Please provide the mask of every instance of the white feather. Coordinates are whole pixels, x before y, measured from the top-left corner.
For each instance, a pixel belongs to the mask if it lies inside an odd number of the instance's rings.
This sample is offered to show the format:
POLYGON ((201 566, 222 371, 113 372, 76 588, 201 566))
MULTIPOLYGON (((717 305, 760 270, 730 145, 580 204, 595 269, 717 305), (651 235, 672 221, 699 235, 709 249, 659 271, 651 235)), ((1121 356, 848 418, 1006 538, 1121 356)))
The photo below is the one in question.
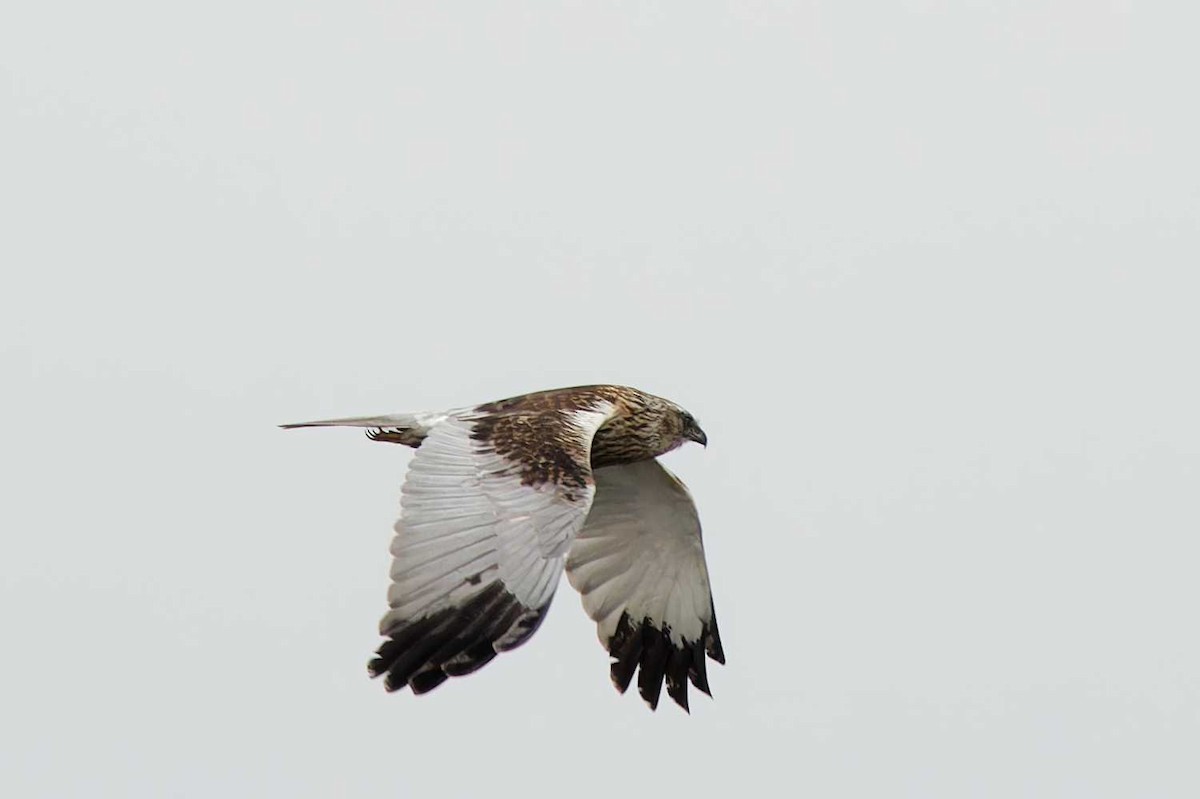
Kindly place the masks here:
POLYGON ((595 470, 596 491, 589 517, 571 547, 566 566, 569 581, 582 594, 585 610, 597 623, 601 642, 607 646, 624 611, 636 622, 649 618, 656 627, 668 626, 675 645, 701 640, 704 626, 712 620, 710 591, 697 512, 687 488, 655 459, 631 464, 606 467, 595 470))
MULTIPOLYGON (((443 418, 432 428, 413 459, 401 493, 401 517, 395 526, 388 613, 381 620, 381 630, 466 602, 497 579, 527 608, 539 609, 551 600, 562 570, 565 553, 589 511, 592 489, 570 499, 556 484, 523 485, 519 465, 472 439, 474 416, 463 414, 443 418)), ((570 420, 586 450, 596 430, 612 415, 612 405, 576 414, 570 420)))

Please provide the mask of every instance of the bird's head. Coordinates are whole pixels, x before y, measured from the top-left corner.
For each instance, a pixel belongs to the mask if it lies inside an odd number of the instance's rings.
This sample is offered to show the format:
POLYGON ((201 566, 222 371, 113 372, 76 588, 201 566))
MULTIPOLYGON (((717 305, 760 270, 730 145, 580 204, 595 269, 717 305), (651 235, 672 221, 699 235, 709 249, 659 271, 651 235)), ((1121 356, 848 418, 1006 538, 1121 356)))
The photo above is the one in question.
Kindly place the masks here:
MULTIPOLYGON (((633 389, 626 388, 625 409, 619 418, 605 425, 597 435, 620 438, 626 436, 636 443, 638 451, 651 453, 653 457, 669 452, 692 440, 707 447, 707 436, 701 428, 693 415, 672 401, 633 389)), ((620 449, 623 444, 613 444, 613 449, 620 449)), ((646 454, 640 454, 636 457, 645 458, 646 454)))
POLYGON ((682 409, 678 409, 679 422, 680 426, 680 442, 681 444, 687 441, 694 441, 702 446, 706 447, 707 443, 707 436, 690 413, 682 409))

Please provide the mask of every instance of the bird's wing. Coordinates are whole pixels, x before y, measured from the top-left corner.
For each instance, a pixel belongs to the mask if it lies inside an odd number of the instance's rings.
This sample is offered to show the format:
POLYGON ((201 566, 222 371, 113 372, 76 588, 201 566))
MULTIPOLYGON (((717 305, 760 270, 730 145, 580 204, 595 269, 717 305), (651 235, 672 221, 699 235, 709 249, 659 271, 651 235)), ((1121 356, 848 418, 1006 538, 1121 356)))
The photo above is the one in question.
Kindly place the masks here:
POLYGON ((595 491, 589 461, 592 435, 616 411, 612 403, 594 402, 583 409, 528 412, 461 412, 434 426, 415 454, 402 489, 401 516, 395 527, 388 612, 380 622, 381 634, 388 637, 369 666, 372 677, 385 674, 388 691, 408 685, 416 694, 431 690, 449 677, 469 673, 529 638, 542 620, 558 583, 568 545, 584 521, 595 491))
POLYGON ((612 657, 611 674, 618 691, 625 692, 639 666, 638 686, 641 696, 655 709, 665 676, 668 694, 684 709, 688 709, 687 680, 709 695, 704 654, 720 663, 725 663, 715 617, 697 512, 687 488, 655 459, 630 464, 604 467, 595 470, 596 495, 584 526, 572 544, 566 564, 569 581, 582 595, 585 610, 598 624, 599 638, 612 657))

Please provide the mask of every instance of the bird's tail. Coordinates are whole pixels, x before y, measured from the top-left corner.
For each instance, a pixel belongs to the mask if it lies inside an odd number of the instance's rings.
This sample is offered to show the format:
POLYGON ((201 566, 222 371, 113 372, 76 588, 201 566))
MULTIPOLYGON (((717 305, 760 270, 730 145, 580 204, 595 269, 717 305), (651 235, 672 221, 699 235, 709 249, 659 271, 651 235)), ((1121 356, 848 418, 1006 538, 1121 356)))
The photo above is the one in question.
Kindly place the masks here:
POLYGON ((347 426, 352 427, 409 427, 416 426, 418 422, 418 414, 388 414, 375 416, 351 417, 291 423, 280 425, 282 429, 290 429, 312 427, 347 426))
POLYGON ((419 446, 432 427, 446 418, 445 413, 418 413, 416 414, 390 414, 373 416, 351 417, 284 424, 279 427, 286 429, 313 427, 334 427, 338 426, 368 428, 367 435, 373 440, 399 443, 414 447, 419 446))

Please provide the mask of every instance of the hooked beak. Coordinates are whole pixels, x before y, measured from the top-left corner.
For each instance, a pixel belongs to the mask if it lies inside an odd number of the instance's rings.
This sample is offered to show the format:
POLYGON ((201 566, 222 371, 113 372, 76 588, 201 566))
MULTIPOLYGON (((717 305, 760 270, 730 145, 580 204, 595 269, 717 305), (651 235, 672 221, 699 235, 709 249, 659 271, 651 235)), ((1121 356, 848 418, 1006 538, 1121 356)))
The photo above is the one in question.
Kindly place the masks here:
POLYGON ((706 448, 707 444, 707 437, 704 431, 698 426, 693 426, 686 430, 684 436, 687 439, 695 442, 706 448))

